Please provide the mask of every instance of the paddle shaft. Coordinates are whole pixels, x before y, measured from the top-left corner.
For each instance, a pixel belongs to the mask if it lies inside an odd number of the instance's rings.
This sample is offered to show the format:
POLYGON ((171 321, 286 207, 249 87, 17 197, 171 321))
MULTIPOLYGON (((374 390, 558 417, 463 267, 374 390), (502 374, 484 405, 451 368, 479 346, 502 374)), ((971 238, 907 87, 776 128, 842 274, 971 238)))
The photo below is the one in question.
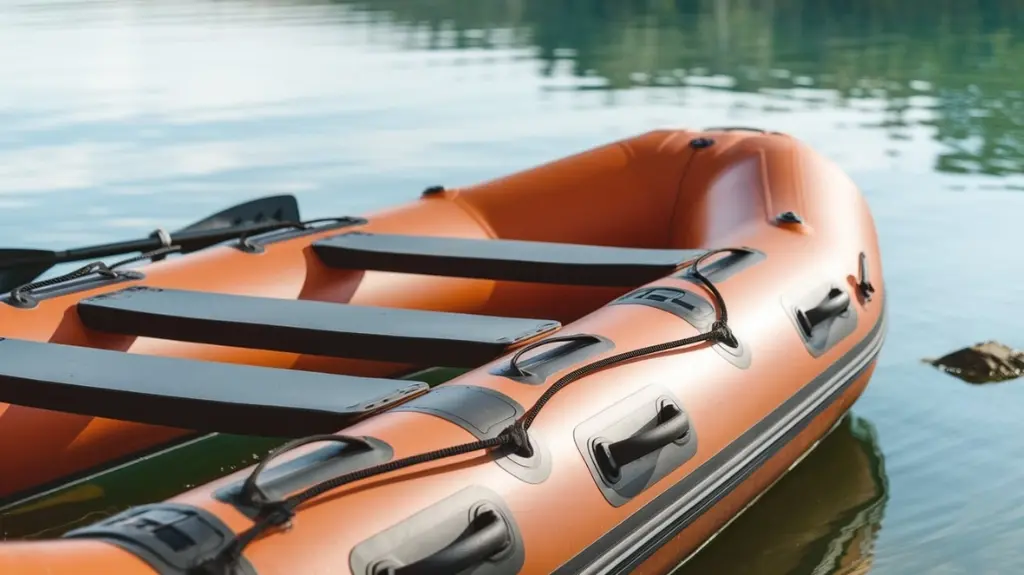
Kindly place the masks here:
MULTIPOLYGON (((139 251, 148 251, 164 246, 158 237, 150 237, 53 252, 39 257, 27 258, 7 265, 46 264, 52 265, 89 259, 100 259, 105 257, 139 251)), ((266 228, 280 227, 281 222, 269 222, 262 224, 253 224, 220 229, 194 230, 184 230, 171 235, 171 244, 181 246, 183 252, 193 251, 230 239, 238 237, 243 233, 266 228)))
POLYGON ((146 251, 158 248, 162 245, 158 238, 145 238, 133 240, 66 250, 54 252, 53 263, 61 263, 89 259, 98 259, 120 254, 137 251, 146 251))

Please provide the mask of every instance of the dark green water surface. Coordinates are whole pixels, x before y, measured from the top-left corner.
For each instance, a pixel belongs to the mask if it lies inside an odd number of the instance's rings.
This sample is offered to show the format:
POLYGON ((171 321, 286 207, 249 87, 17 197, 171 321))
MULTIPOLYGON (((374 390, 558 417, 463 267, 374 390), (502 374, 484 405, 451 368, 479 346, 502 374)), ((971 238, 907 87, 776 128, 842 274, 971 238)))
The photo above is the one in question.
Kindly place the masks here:
MULTIPOLYGON (((919 361, 990 338, 1024 348, 1024 1, 949 0, 731 0, 710 1, 629 0, 392 0, 321 2, 230 1, 0 2, 0 245, 53 248, 147 234, 157 226, 172 228, 245 197, 282 192, 296 193, 308 218, 359 213, 411 200, 428 184, 471 184, 654 128, 748 125, 789 132, 835 160, 861 185, 875 215, 883 251, 891 325, 874 380, 848 420, 760 501, 680 570, 680 574, 709 573, 1022 573, 1024 564, 1024 379, 972 387, 919 361)), ((28 508, 0 511, 0 529, 12 537, 49 535, 129 503, 159 498, 260 457, 271 444, 223 438, 172 472, 144 467, 146 481, 124 479, 80 485, 28 508)))

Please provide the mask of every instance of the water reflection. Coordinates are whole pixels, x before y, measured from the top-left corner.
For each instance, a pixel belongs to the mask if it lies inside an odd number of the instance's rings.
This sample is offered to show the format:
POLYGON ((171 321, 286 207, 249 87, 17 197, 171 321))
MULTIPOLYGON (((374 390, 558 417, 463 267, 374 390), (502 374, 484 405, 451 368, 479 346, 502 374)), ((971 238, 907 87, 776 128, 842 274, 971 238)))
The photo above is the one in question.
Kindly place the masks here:
POLYGON ((864 172, 882 172, 880 187, 900 189, 892 173, 913 172, 913 184, 925 188, 976 187, 982 179, 924 179, 932 173, 985 175, 984 185, 1024 190, 1024 93, 1018 81, 1024 48, 1014 37, 1024 26, 1024 0, 893 3, 889 0, 818 2, 812 0, 574 1, 522 0, 227 1, 167 0, 160 2, 76 1, 51 4, 0 0, 0 52, 25 56, 0 59, 0 122, 0 240, 36 247, 63 247, 72 242, 100 242, 121 234, 183 224, 207 210, 261 193, 298 192, 311 217, 381 208, 439 181, 474 182, 657 126, 741 123, 783 129, 806 140, 863 181, 864 172))
POLYGON ((756 573, 760 575, 803 573, 818 575, 867 572, 872 566, 875 537, 881 525, 888 496, 884 463, 873 425, 863 418, 848 416, 816 449, 723 532, 673 575, 690 575, 720 573, 756 573))
POLYGON ((545 77, 566 72, 575 78, 570 90, 619 90, 656 87, 699 86, 771 96, 762 106, 762 112, 787 112, 796 106, 850 106, 881 101, 885 120, 868 126, 884 131, 892 140, 906 140, 908 129, 924 127, 942 147, 935 158, 935 171, 1003 175, 1024 173, 1024 90, 1019 82, 1024 45, 1013 37, 1024 29, 1024 3, 1018 0, 925 2, 780 0, 611 1, 574 1, 525 0, 466 3, 460 0, 377 0, 371 2, 339 1, 406 31, 402 44, 415 49, 480 49, 533 46, 545 77))

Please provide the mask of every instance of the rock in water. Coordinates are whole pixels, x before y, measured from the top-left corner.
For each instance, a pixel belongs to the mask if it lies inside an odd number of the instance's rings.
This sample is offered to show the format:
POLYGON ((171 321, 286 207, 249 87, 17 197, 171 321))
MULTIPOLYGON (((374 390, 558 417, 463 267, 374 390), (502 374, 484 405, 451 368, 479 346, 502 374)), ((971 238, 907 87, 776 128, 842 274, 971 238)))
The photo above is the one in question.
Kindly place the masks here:
POLYGON ((937 359, 924 360, 950 374, 972 384, 982 384, 1007 381, 1024 375, 1024 353, 994 341, 987 341, 970 347, 955 351, 937 359))

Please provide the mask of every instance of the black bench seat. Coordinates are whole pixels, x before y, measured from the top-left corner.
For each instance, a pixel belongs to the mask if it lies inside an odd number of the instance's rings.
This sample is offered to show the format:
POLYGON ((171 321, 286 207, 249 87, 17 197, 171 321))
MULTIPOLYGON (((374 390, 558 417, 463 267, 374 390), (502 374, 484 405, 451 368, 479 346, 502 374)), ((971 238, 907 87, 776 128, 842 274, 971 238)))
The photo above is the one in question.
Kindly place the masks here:
POLYGON ((108 332, 182 341, 330 356, 448 367, 475 367, 502 355, 512 346, 561 327, 558 321, 498 317, 477 315, 235 295, 136 286, 82 300, 77 305, 79 317, 88 328, 108 332))
POLYGON ((702 250, 633 248, 500 239, 477 239, 350 232, 315 241, 312 248, 323 263, 335 268, 554 284, 614 287, 639 286, 673 273, 681 266, 706 253, 702 250))
POLYGON ((0 338, 0 401, 11 404, 207 432, 221 432, 279 437, 297 437, 319 433, 330 433, 396 405, 429 389, 426 383, 416 381, 359 377, 137 354, 59 344, 0 338))

